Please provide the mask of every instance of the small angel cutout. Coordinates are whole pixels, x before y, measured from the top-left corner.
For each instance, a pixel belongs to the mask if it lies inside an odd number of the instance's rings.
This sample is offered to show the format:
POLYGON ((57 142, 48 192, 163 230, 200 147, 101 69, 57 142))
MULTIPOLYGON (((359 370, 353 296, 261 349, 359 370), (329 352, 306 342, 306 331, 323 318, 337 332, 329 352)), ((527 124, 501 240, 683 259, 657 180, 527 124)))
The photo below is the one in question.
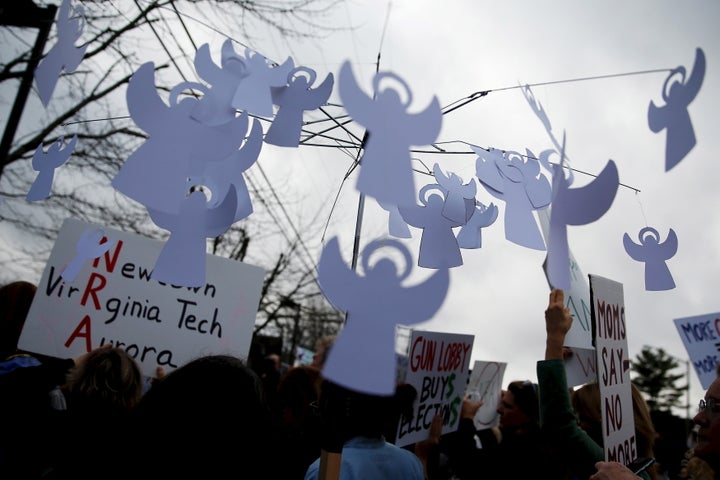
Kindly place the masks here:
POLYGON ((248 74, 236 88, 231 103, 233 107, 251 114, 270 118, 274 113, 271 92, 271 87, 281 87, 286 85, 287 78, 294 65, 292 58, 288 57, 284 63, 274 67, 270 65, 265 57, 246 47, 245 58, 248 74))
POLYGON ((476 200, 476 206, 472 215, 466 224, 461 227, 456 237, 459 247, 463 249, 478 249, 482 247, 482 229, 491 225, 497 220, 499 208, 492 203, 487 207, 482 203, 476 200))
POLYGON ((694 100, 702 85, 706 68, 706 62, 703 50, 697 47, 694 65, 691 74, 687 79, 685 66, 679 66, 671 71, 663 86, 662 98, 665 102, 664 106, 657 107, 651 100, 648 111, 648 120, 651 131, 658 133, 666 128, 666 152, 665 171, 668 171, 681 162, 697 143, 687 106, 694 100))
MULTIPOLYGON (((200 100, 188 97, 178 101, 178 93, 187 85, 181 84, 171 90, 168 105, 160 98, 154 84, 154 67, 151 61, 140 67, 131 78, 127 90, 127 102, 130 115, 137 125, 148 134, 148 138, 128 157, 112 181, 113 187, 127 196, 151 209, 171 214, 177 214, 181 203, 185 201, 189 177, 208 175, 206 165, 213 162, 238 161, 243 154, 241 150, 248 128, 249 120, 247 114, 242 114, 225 123, 218 125, 206 125, 191 118, 191 112, 200 100)), ((218 184, 228 179, 217 179, 218 184)))
POLYGON ((286 86, 270 88, 273 102, 279 109, 265 137, 265 143, 286 147, 298 147, 302 129, 304 111, 316 109, 326 103, 331 94, 334 83, 334 78, 332 74, 328 74, 323 82, 314 89, 311 88, 316 79, 316 71, 306 67, 298 67, 289 72, 286 86), (308 77, 299 74, 304 72, 308 77))
POLYGON ((504 214, 505 238, 509 241, 528 248, 545 251, 545 243, 533 212, 547 207, 552 199, 550 182, 541 171, 539 162, 529 154, 525 160, 518 152, 504 153, 498 149, 487 150, 471 145, 472 150, 478 155, 476 162, 476 175, 482 186, 494 197, 504 201, 506 205, 504 214))
MULTIPOLYGON (((453 228, 466 224, 466 219, 460 222, 449 219, 443 215, 443 209, 445 204, 444 191, 440 185, 430 183, 422 188, 419 195, 422 206, 416 205, 412 207, 404 206, 398 206, 399 211, 408 225, 423 229, 422 233, 417 266, 434 269, 453 268, 463 264, 462 255, 453 228), (437 192, 427 194, 433 190, 437 192)), ((466 216, 469 217, 474 209, 474 200, 466 216)))
POLYGON ((231 39, 226 39, 221 48, 221 59, 220 66, 215 64, 210 53, 209 44, 202 44, 195 53, 194 64, 196 72, 209 86, 198 103, 193 106, 190 115, 193 119, 210 126, 219 125, 232 120, 236 115, 236 109, 231 105, 232 99, 239 84, 250 74, 244 58, 236 53, 233 48, 231 39))
POLYGON ((42 142, 35 151, 32 161, 32 166, 38 173, 26 196, 26 201, 38 201, 47 198, 50 194, 54 178, 55 169, 65 164, 72 154, 77 144, 78 137, 75 134, 66 146, 64 140, 64 136, 59 137, 49 148, 47 152, 44 152, 42 142))
POLYGON ((375 240, 369 243, 362 251, 362 267, 364 275, 358 274, 344 263, 336 236, 325 245, 318 264, 318 281, 325 296, 337 308, 348 313, 347 322, 335 340, 322 372, 323 377, 352 390, 375 395, 393 395, 396 385, 395 329, 397 324, 411 325, 428 320, 438 311, 444 301, 449 285, 449 274, 447 269, 440 269, 421 284, 406 287, 402 284, 411 274, 412 264, 409 251, 400 241, 392 239, 375 240), (400 270, 391 257, 383 257, 371 264, 371 256, 383 247, 397 250, 406 264, 400 270))
POLYGON ((76 245, 76 255, 71 261, 63 270, 61 274, 62 278, 67 282, 72 283, 88 259, 94 259, 99 257, 109 250, 116 241, 106 238, 104 230, 100 228, 94 229, 90 228, 83 232, 76 245))
POLYGON ((197 287, 204 285, 206 281, 206 260, 207 248, 206 239, 219 236, 232 225, 237 201, 234 188, 230 187, 224 199, 215 208, 208 208, 207 199, 202 186, 195 186, 180 207, 179 213, 175 215, 153 210, 148 208, 149 215, 155 224, 171 232, 155 264, 151 277, 158 281, 180 286, 197 287))
POLYGON ((447 177, 436 162, 433 169, 433 173, 437 182, 445 191, 445 201, 442 214, 449 219, 463 224, 467 222, 467 202, 469 199, 474 207, 477 188, 476 184, 473 179, 463 185, 463 179, 456 174, 451 172, 447 177))
POLYGON ((347 60, 342 66, 339 75, 339 93, 346 110, 353 119, 366 128, 368 134, 360 164, 360 169, 356 185, 359 191, 379 201, 399 206, 410 206, 415 204, 416 194, 410 152, 411 145, 426 145, 435 141, 440 132, 442 123, 442 114, 438 100, 435 96, 429 105, 420 113, 407 113, 412 101, 412 94, 406 82, 393 73, 383 72, 376 74, 373 80, 375 98, 368 97, 360 88, 352 72, 350 64, 347 60), (386 79, 400 83, 404 91, 400 92, 390 87, 380 90, 380 82, 386 79), (401 98, 402 92, 406 97, 405 102, 401 98))
POLYGON ((76 48, 75 44, 82 34, 85 24, 84 10, 81 5, 72 6, 72 0, 63 0, 58 10, 58 17, 56 21, 57 41, 37 66, 34 73, 35 81, 41 101, 47 107, 54 91, 58 79, 62 71, 70 73, 74 72, 82 61, 88 44, 76 48))
POLYGON ((676 254, 678 246, 678 240, 674 230, 670 229, 666 241, 661 243, 659 234, 655 228, 645 227, 638 233, 639 244, 633 242, 626 232, 623 237, 623 242, 625 250, 632 259, 645 263, 645 288, 649 291, 657 291, 674 289, 676 285, 665 262, 676 254))

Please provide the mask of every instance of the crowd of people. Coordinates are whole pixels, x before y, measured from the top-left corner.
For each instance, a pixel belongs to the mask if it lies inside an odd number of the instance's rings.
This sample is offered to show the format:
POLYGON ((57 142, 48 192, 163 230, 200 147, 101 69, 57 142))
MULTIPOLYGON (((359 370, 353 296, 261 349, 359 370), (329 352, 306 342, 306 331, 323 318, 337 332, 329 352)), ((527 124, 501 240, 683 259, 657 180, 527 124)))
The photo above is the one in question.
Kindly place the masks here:
MULTIPOLYGON (((15 282, 0 288, 0 432, 0 479, 169 478, 243 478, 256 471, 264 479, 401 479, 416 480, 523 479, 528 478, 614 480, 636 479, 659 480, 657 462, 636 473, 618 462, 604 462, 600 392, 596 381, 575 389, 568 388, 563 360, 568 353, 563 344, 572 323, 561 289, 551 291, 546 314, 546 356, 537 362, 537 382, 522 380, 509 382, 497 407, 499 421, 496 427, 476 429, 473 419, 483 403, 468 397, 462 401, 458 430, 442 435, 442 416, 435 416, 426 440, 402 448, 394 444, 395 429, 401 416, 410 416, 417 393, 411 385, 399 384, 393 396, 380 396, 354 391, 323 378, 321 368, 335 337, 318 338, 312 365, 284 366, 276 356, 267 355, 260 367, 230 355, 208 355, 197 358, 166 374, 161 368, 149 385, 135 360, 122 349, 106 345, 71 360, 47 357, 17 350, 17 343, 36 288, 28 282, 15 282)), ((720 376, 709 387, 693 420, 697 427, 697 440, 681 467, 682 479, 713 479, 720 470, 720 376)), ((648 406, 638 389, 631 387, 638 458, 654 458, 656 433, 648 406)))

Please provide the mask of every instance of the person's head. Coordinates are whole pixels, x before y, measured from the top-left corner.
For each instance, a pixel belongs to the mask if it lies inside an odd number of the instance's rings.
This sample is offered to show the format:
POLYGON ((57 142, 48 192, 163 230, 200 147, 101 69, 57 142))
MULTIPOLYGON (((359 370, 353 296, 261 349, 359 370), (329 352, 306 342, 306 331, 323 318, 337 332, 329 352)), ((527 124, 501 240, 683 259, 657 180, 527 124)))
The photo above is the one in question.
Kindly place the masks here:
POLYGON ((320 370, 310 366, 299 366, 290 369, 282 376, 279 382, 276 395, 276 403, 283 421, 287 425, 297 426, 313 415, 311 404, 319 399, 321 379, 320 370))
POLYGON ((81 362, 71 369, 67 377, 64 387, 68 394, 69 400, 76 408, 120 412, 126 412, 135 407, 141 397, 143 381, 142 373, 134 358, 121 348, 98 348, 88 353, 81 362))
MULTIPOLYGON (((603 445, 602 422, 602 411, 600 390, 597 382, 590 382, 575 390, 571 396, 571 401, 581 426, 598 445, 603 445)), ((637 452, 639 457, 654 457, 653 452, 656 434, 648 406, 639 389, 631 382, 631 391, 637 452)))
POLYGON ((335 339, 335 335, 327 335, 317 339, 315 345, 315 350, 312 363, 310 365, 318 369, 322 369, 326 360, 331 347, 335 339))
POLYGON ((36 292, 37 288, 34 284, 24 281, 16 281, 0 287, 0 361, 16 353, 19 339, 28 313, 36 292))
POLYGON ((389 422, 398 422, 401 415, 412 415, 412 406, 417 394, 416 390, 410 384, 404 384, 398 387, 393 395, 385 396, 375 395, 354 391, 346 388, 328 380, 323 380, 318 403, 322 422, 326 430, 325 438, 337 442, 341 445, 346 440, 359 436, 371 438, 383 438, 388 431, 389 422))
POLYGON ((210 355, 197 358, 172 371, 156 382, 140 400, 133 417, 136 443, 133 447, 143 456, 150 454, 161 460, 141 467, 149 476, 168 477, 176 475, 215 478, 246 467, 248 461, 262 463, 269 450, 269 415, 259 376, 240 359, 227 355, 210 355))
POLYGON ((693 418, 694 423, 698 425, 697 442, 694 448, 694 454, 704 460, 716 471, 720 471, 720 376, 712 382, 700 404, 699 412, 693 418))
POLYGON ((539 404, 537 391, 537 385, 527 380, 523 381, 514 381, 509 384, 507 390, 503 390, 500 403, 497 409, 499 416, 499 427, 508 430, 514 430, 531 426, 537 427, 539 424, 539 404))

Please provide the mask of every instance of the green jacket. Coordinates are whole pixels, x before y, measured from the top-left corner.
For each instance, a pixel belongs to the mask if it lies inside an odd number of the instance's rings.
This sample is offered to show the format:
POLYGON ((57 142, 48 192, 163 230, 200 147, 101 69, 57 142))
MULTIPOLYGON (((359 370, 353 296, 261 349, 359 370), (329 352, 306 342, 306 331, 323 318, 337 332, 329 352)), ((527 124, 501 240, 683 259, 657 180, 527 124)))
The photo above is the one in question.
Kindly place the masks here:
MULTIPOLYGON (((595 442, 579 425, 570 401, 570 395, 567 383, 564 361, 557 359, 537 361, 538 392, 540 407, 540 420, 541 428, 556 448, 559 458, 564 460, 576 478, 585 480, 597 471, 594 466, 596 462, 605 460, 603 447, 595 442)), ((650 476, 643 471, 640 477, 650 480, 650 476)))

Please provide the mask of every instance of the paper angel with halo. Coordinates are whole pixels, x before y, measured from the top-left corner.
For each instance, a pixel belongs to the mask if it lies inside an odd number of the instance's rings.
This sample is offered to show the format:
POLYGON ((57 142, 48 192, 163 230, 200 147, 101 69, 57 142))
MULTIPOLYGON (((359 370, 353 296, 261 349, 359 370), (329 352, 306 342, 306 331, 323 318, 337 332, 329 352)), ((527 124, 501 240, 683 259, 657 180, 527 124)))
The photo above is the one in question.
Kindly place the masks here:
POLYGON ((645 288, 649 291, 671 290, 676 286, 672 276, 665 262, 676 254, 678 246, 678 239, 673 229, 669 230, 668 238, 661 243, 658 231, 651 227, 645 227, 638 233, 639 244, 633 242, 626 232, 623 237, 623 246, 630 257, 637 261, 645 263, 645 288))
POLYGON ((318 280, 324 295, 335 306, 348 314, 346 323, 334 342, 322 371, 323 376, 333 382, 355 391, 376 395, 393 395, 396 385, 395 329, 397 324, 411 325, 428 320, 438 311, 444 301, 449 285, 449 274, 447 269, 439 270, 422 283, 407 287, 402 284, 410 275, 412 268, 410 253, 400 241, 393 239, 381 239, 370 242, 362 251, 362 267, 364 275, 358 274, 345 264, 340 251, 338 239, 334 237, 325 245, 318 264, 318 280), (382 248, 391 248, 401 255, 405 265, 400 271, 391 257, 383 257, 371 264, 371 256, 382 248))
POLYGON ((650 129, 656 133, 666 130, 666 154, 665 171, 668 171, 678 164, 690 151, 696 145, 696 139, 687 106, 694 100, 702 85, 706 68, 705 56, 702 49, 698 48, 692 71, 687 79, 685 67, 679 66, 671 71, 663 86, 662 97, 666 104, 659 107, 651 100, 648 111, 648 120, 650 129))
POLYGON ((360 88, 351 70, 350 63, 346 61, 342 66, 339 75, 339 94, 348 113, 355 121, 366 128, 368 134, 360 164, 360 169, 356 186, 359 191, 382 202, 399 206, 414 204, 416 194, 410 154, 410 145, 426 145, 435 141, 440 132, 442 123, 442 114, 438 100, 435 96, 429 105, 420 113, 409 113, 408 111, 413 99, 411 91, 405 81, 393 73, 383 72, 376 74, 373 80, 375 98, 368 97, 360 88), (380 90, 382 80, 395 81, 403 87, 404 92, 388 87, 380 90), (400 98, 403 92, 406 98, 400 98))

